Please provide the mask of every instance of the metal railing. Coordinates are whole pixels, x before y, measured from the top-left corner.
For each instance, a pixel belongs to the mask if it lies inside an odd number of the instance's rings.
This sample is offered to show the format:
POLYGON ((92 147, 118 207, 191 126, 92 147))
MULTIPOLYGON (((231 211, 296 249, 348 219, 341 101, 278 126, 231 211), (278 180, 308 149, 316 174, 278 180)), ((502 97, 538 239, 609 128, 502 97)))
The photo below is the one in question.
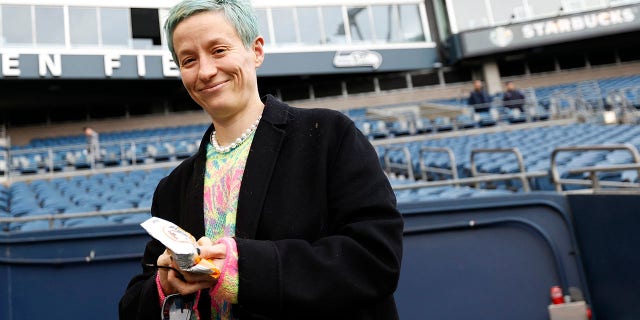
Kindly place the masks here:
MULTIPOLYGON (((476 165, 475 155, 483 153, 511 153, 515 154, 518 164, 519 172, 515 174, 522 184, 524 192, 530 192, 531 190, 525 166, 523 157, 520 151, 516 148, 481 148, 479 149, 473 149, 471 152, 470 158, 471 176, 474 177, 488 174, 479 172, 476 165)), ((478 188, 480 184, 476 183, 476 188, 478 188)))
POLYGON ((385 146, 384 153, 385 173, 389 174, 393 173, 393 169, 398 169, 407 173, 407 178, 411 180, 415 180, 415 178, 411 156, 409 149, 405 146, 385 146), (390 160, 390 153, 394 151, 398 151, 403 152, 406 163, 395 163, 390 160))
POLYGON ((481 183, 500 181, 505 181, 517 179, 521 179, 523 175, 529 178, 543 177, 548 175, 548 172, 538 171, 533 171, 535 172, 519 173, 495 174, 485 175, 474 177, 444 180, 430 181, 417 181, 414 183, 407 183, 394 186, 394 190, 416 189, 420 188, 462 185, 473 185, 481 183))
POLYGON ((564 185, 574 185, 590 187, 576 192, 592 192, 602 190, 603 187, 618 188, 639 188, 640 184, 631 182, 615 181, 600 181, 597 172, 617 172, 629 170, 637 170, 640 177, 640 154, 635 146, 627 144, 617 145, 600 145, 559 147, 554 149, 551 155, 551 170, 552 180, 555 185, 556 191, 561 192, 569 192, 562 189, 564 185), (586 166, 567 170, 568 174, 578 174, 589 173, 589 179, 562 178, 558 168, 557 155, 563 152, 577 152, 600 151, 614 151, 616 150, 627 150, 631 155, 634 162, 630 164, 614 165, 586 166))
POLYGON ((426 180, 430 173, 435 173, 443 175, 450 175, 454 181, 460 178, 459 177, 455 156, 451 148, 425 147, 420 148, 419 157, 420 175, 426 180), (435 167, 427 166, 425 162, 424 155, 429 152, 446 153, 449 159, 450 169, 435 167))

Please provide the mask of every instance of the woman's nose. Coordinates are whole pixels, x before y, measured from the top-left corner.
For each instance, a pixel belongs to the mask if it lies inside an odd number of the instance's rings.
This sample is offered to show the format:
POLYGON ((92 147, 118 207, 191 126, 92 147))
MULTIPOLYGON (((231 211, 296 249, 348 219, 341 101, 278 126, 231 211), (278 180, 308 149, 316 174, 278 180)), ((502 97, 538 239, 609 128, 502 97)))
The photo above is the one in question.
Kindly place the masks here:
POLYGON ((211 57, 207 57, 200 60, 199 77, 204 80, 207 80, 211 78, 217 74, 217 64, 215 59, 211 57))

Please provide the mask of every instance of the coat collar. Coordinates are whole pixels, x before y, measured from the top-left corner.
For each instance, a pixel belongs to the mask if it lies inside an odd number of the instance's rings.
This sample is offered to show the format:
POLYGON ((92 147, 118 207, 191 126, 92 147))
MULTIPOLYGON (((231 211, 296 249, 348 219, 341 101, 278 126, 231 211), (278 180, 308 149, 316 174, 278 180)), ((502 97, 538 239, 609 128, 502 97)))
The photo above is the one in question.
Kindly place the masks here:
MULTIPOLYGON (((242 238, 255 239, 263 204, 266 197, 267 191, 280 149, 285 136, 285 128, 288 121, 293 117, 291 108, 270 95, 266 95, 262 100, 265 105, 262 117, 255 134, 246 163, 239 195, 236 222, 236 236, 242 238)), ((185 224, 192 230, 194 235, 204 235, 204 217, 203 210, 204 176, 206 161, 206 149, 211 133, 214 129, 212 124, 205 133, 201 141, 194 164, 192 175, 195 181, 187 189, 187 194, 190 214, 186 218, 185 224)))
POLYGON ((236 222, 236 236, 249 239, 255 239, 262 209, 267 193, 272 174, 285 136, 284 128, 291 115, 291 110, 288 106, 271 96, 266 96, 264 100, 265 106, 262 119, 256 131, 250 150, 244 172, 239 195, 236 222))

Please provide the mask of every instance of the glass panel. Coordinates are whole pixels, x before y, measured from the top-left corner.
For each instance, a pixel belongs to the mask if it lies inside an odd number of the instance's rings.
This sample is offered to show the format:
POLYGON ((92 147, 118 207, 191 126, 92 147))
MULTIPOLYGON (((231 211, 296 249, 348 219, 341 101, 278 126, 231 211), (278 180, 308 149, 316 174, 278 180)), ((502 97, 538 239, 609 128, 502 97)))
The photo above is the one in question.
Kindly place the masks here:
POLYGON ((269 27, 266 9, 256 9, 256 14, 258 25, 260 35, 261 34, 265 41, 265 45, 270 44, 270 38, 269 27))
POLYGON ((346 43, 346 39, 343 19, 341 7, 335 6, 328 7, 322 7, 322 16, 325 35, 324 43, 329 44, 339 44, 346 43))
POLYGON ((131 26, 129 10, 124 8, 100 8, 101 32, 102 40, 102 44, 106 46, 126 46, 128 47, 131 40, 131 26))
POLYGON ((585 4, 587 10, 592 9, 602 8, 606 6, 605 1, 601 0, 584 0, 585 4))
MULTIPOLYGON (((614 6, 628 4, 634 3, 638 3, 640 1, 636 0, 610 0, 608 1, 609 5, 614 6)), ((605 2, 606 4, 606 1, 605 2)))
POLYGON ((563 8, 563 12, 565 13, 578 12, 596 9, 604 7, 602 0, 565 0, 561 1, 563 8))
POLYGON ((570 13, 577 12, 585 10, 585 1, 581 0, 562 0, 561 3, 562 11, 560 12, 565 13, 570 13))
POLYGON ((506 24, 513 21, 521 17, 524 6, 523 5, 522 0, 490 0, 492 10, 494 19, 494 24, 497 25, 506 24))
POLYGON ((63 45, 65 44, 64 23, 64 15, 62 7, 35 6, 36 32, 36 44, 58 44, 63 45))
POLYGON ((385 5, 381 6, 371 6, 374 21, 375 35, 376 42, 381 43, 396 42, 398 41, 397 37, 399 33, 396 31, 399 25, 397 5, 385 5))
POLYGON ((99 43, 96 8, 80 7, 69 7, 69 26, 71 45, 96 45, 99 43))
POLYGON ((294 21, 293 8, 272 8, 272 15, 275 41, 277 45, 289 45, 297 43, 296 31, 294 27, 295 25, 294 21))
POLYGON ((373 35, 369 11, 367 7, 348 7, 347 12, 350 26, 351 38, 352 43, 367 42, 373 42, 373 35))
POLYGON ((372 11, 374 18, 374 23, 376 35, 376 42, 390 43, 405 42, 414 42, 425 41, 424 33, 418 5, 385 5, 383 6, 372 6, 372 11))
POLYGON ((560 0, 537 0, 535 1, 528 1, 533 17, 534 18, 538 18, 544 16, 555 15, 559 13, 559 9, 561 6, 560 0))
POLYGON ((2 37, 7 44, 33 44, 32 35, 31 10, 30 6, 22 6, 2 5, 2 30, 3 32, 2 37))
POLYGON ((411 42, 418 42, 425 41, 424 28, 423 30, 422 22, 418 5, 400 5, 400 17, 402 37, 402 41, 411 42))
POLYGON ((321 26, 317 7, 306 7, 304 8, 297 8, 298 23, 302 42, 308 45, 318 45, 322 44, 321 26))
POLYGON ((455 15, 455 20, 458 28, 458 32, 489 26, 489 21, 486 8, 484 1, 474 0, 460 0, 453 2, 453 4, 455 15))

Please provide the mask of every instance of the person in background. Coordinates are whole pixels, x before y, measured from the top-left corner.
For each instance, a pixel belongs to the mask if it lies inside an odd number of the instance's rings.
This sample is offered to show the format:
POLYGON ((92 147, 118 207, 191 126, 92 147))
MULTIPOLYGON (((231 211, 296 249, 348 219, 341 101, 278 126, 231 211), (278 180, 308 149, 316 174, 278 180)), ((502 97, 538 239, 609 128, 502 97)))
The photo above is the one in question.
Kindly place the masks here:
POLYGON ((169 11, 165 27, 168 46, 180 70, 182 82, 190 95, 210 116, 212 124, 204 134, 198 151, 158 183, 152 202, 152 215, 175 223, 198 239, 200 257, 212 260, 222 271, 218 279, 179 270, 171 255, 159 241, 151 240, 146 246, 142 262, 142 272, 131 280, 119 304, 119 319, 157 319, 177 294, 190 302, 185 306, 198 319, 398 319, 393 295, 398 283, 402 253, 403 220, 396 208, 395 195, 380 165, 375 150, 350 119, 339 112, 327 109, 304 109, 292 107, 269 95, 261 98, 258 91, 256 70, 264 62, 264 39, 258 32, 255 14, 248 0, 184 0, 169 11))
POLYGON ((508 81, 505 85, 506 89, 503 95, 503 106, 510 109, 517 109, 521 111, 519 112, 524 112, 525 97, 523 93, 515 88, 515 86, 512 81, 508 81))
POLYGON ((99 134, 94 130, 90 127, 83 127, 83 131, 85 135, 87 144, 87 153, 90 158, 93 162, 100 160, 99 134))
POLYGON ((470 106, 474 108, 476 112, 486 112, 490 110, 491 104, 491 99, 486 91, 483 86, 483 82, 480 80, 475 80, 473 83, 473 89, 470 93, 467 103, 470 106))

